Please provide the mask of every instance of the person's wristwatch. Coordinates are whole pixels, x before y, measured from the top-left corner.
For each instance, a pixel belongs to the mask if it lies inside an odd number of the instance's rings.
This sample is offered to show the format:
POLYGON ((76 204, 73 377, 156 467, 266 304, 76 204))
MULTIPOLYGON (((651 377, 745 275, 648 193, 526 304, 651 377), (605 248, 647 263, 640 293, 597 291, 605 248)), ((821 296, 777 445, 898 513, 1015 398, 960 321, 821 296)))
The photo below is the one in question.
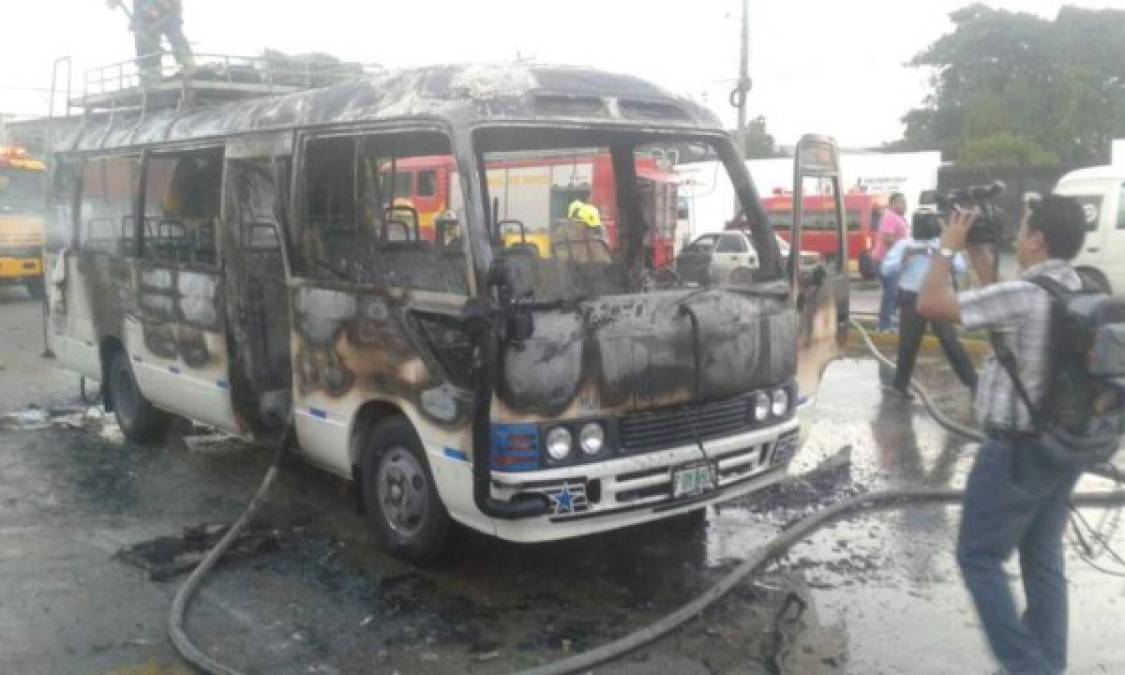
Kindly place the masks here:
POLYGON ((956 251, 947 247, 943 246, 938 249, 938 253, 939 257, 951 262, 956 255, 956 251))

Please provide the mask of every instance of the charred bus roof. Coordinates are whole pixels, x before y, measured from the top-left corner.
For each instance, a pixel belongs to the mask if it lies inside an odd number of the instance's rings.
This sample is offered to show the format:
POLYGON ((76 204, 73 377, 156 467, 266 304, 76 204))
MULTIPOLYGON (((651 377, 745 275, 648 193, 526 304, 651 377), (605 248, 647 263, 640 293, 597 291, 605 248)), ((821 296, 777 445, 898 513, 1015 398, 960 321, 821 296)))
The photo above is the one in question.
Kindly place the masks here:
POLYGON ((643 80, 630 76, 571 67, 512 64, 437 66, 384 72, 318 89, 214 105, 106 112, 55 120, 53 150, 58 153, 121 149, 164 143, 200 141, 257 132, 397 120, 430 119, 463 129, 491 122, 552 122, 623 125, 635 128, 659 127, 713 132, 722 130, 718 119, 704 107, 643 80))

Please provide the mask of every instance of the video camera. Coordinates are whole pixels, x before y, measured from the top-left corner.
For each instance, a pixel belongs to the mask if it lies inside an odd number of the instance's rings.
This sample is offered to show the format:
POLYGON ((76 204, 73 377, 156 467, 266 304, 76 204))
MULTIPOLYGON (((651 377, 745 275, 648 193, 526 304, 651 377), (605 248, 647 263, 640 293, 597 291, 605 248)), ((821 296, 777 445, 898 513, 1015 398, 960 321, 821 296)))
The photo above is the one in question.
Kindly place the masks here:
POLYGON ((968 241, 974 243, 999 243, 1002 233, 1004 211, 995 203, 996 198, 1005 191, 1005 184, 999 180, 987 185, 980 185, 959 189, 946 193, 923 193, 919 210, 914 213, 912 221, 912 237, 917 240, 928 240, 941 235, 943 225, 958 208, 969 209, 976 207, 980 213, 968 234, 968 241), (923 210, 927 205, 931 208, 923 210))

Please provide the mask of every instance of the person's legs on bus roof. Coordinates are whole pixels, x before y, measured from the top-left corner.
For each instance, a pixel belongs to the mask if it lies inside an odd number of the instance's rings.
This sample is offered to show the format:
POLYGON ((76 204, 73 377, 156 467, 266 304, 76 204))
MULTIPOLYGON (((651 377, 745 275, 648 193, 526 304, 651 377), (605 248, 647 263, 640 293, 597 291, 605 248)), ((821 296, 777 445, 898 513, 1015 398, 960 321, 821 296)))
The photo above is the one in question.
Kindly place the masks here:
POLYGON ((195 67, 195 61, 193 51, 182 29, 182 20, 178 17, 171 17, 165 21, 163 29, 175 59, 185 74, 189 74, 195 67))
POLYGON ((138 22, 134 27, 134 36, 137 59, 137 66, 141 84, 146 85, 158 84, 161 78, 160 73, 161 52, 162 50, 160 29, 148 22, 138 22))

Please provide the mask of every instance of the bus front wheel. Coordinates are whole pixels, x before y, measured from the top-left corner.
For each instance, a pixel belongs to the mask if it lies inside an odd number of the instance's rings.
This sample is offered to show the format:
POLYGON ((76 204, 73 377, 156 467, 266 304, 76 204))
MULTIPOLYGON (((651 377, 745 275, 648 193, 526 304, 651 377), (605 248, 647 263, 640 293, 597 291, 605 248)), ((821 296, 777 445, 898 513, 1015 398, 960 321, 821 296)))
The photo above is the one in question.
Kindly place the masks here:
POLYGON ((117 349, 109 358, 107 382, 112 405, 117 421, 125 436, 128 440, 141 444, 154 442, 162 439, 172 419, 170 414, 153 406, 142 394, 136 382, 127 356, 123 349, 117 349))
POLYGON ((383 421, 372 431, 361 460, 362 491, 368 515, 380 545, 392 555, 417 563, 425 563, 437 559, 443 552, 452 522, 439 496, 420 441, 408 420, 403 417, 392 417, 383 421))

